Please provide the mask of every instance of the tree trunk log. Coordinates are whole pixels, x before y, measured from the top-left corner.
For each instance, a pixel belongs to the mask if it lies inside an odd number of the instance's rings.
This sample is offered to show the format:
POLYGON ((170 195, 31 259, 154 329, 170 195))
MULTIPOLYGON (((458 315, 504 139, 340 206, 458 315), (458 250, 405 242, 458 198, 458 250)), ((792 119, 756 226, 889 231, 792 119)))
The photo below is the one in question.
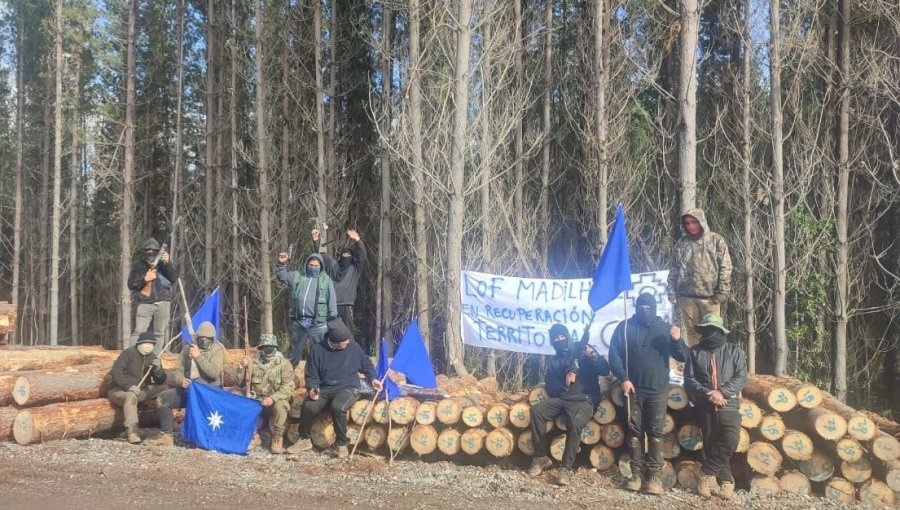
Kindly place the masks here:
POLYGON ((663 436, 662 450, 663 458, 669 460, 678 458, 681 452, 681 448, 678 442, 677 435, 673 432, 663 436))
POLYGON ((522 402, 514 404, 510 409, 509 416, 510 423, 515 427, 522 429, 530 429, 530 421, 531 417, 530 404, 522 402))
POLYGON ((410 447, 420 456, 433 453, 437 448, 438 434, 434 427, 428 424, 418 424, 413 429, 410 435, 410 447))
POLYGON ((797 406, 797 399, 795 394, 788 388, 778 383, 776 377, 753 374, 749 376, 747 384, 742 393, 750 398, 774 411, 781 412, 786 412, 791 410, 797 406))
POLYGON ((104 398, 83 401, 51 404, 45 406, 21 410, 17 415, 13 427, 13 433, 17 444, 24 445, 60 439, 83 437, 110 430, 121 425, 124 419, 121 408, 115 406, 104 398))
POLYGON ((330 413, 321 413, 314 421, 311 429, 310 438, 313 444, 317 447, 323 449, 330 447, 335 444, 336 436, 330 413))
MULTIPOLYGON (((558 461, 562 461, 563 456, 565 447, 566 435, 567 434, 563 433, 556 436, 551 440, 549 448, 549 453, 551 457, 558 461)), ((579 449, 580 452, 580 446, 579 449)))
MULTIPOLYGON (((895 492, 900 492, 900 461, 896 460, 890 461, 875 461, 874 463, 877 475, 895 492)), ((0 434, 2 434, 2 427, 0 427, 0 434)), ((2 418, 0 418, 0 423, 2 423, 2 418)))
POLYGON ((438 405, 434 402, 424 402, 419 404, 417 409, 415 419, 416 423, 422 425, 433 425, 437 419, 437 414, 436 409, 438 405))
POLYGON ((761 496, 770 497, 774 496, 780 493, 781 489, 778 478, 770 475, 760 474, 752 475, 750 482, 750 492, 761 496))
POLYGON ((621 447, 625 442, 625 432, 623 426, 617 423, 612 423, 601 428, 601 440, 604 444, 613 449, 621 447))
POLYGON ((384 400, 380 400, 375 403, 372 413, 372 417, 376 423, 380 424, 385 425, 389 423, 391 418, 389 408, 387 402, 384 400))
POLYGON ((589 458, 591 465, 598 470, 596 471, 603 472, 609 470, 616 464, 614 451, 610 448, 602 444, 597 444, 591 449, 589 458))
POLYGON ((845 478, 835 476, 831 478, 826 482, 824 490, 824 496, 829 499, 846 503, 854 503, 856 500, 856 490, 854 484, 845 478))
POLYGON ((402 426, 398 427, 394 427, 389 431, 387 439, 387 444, 394 456, 400 453, 409 445, 409 430, 405 427, 402 426))
POLYGON ((853 462, 842 461, 840 468, 842 476, 851 482, 859 484, 871 478, 872 472, 872 465, 865 457, 857 461, 853 462))
POLYGON ((471 428, 480 427, 484 421, 486 409, 484 406, 478 405, 471 406, 468 406, 464 408, 461 414, 461 421, 467 426, 471 428))
POLYGON ((777 379, 778 383, 793 391, 797 400, 798 405, 804 408, 811 409, 819 406, 823 400, 824 394, 819 388, 812 384, 798 380, 792 377, 783 376, 777 379))
POLYGON ((703 438, 702 431, 699 425, 693 422, 688 422, 680 427, 677 434, 678 443, 684 450, 691 451, 700 451, 703 447, 703 438))
POLYGON ((487 419, 488 424, 497 429, 507 427, 510 423, 510 406, 504 403, 497 403, 490 406, 487 410, 486 421, 487 419))
POLYGON ((676 410, 681 410, 688 406, 689 401, 687 393, 683 386, 679 385, 670 385, 668 391, 668 399, 667 404, 669 409, 676 410))
POLYGON ((593 420, 589 420, 581 432, 581 443, 591 446, 598 444, 601 440, 601 432, 602 426, 593 420))
MULTIPOLYGON (((371 402, 369 399, 358 399, 351 407, 349 411, 349 417, 352 422, 358 425, 362 425, 365 420, 372 420, 374 416, 369 415, 367 419, 366 414, 370 408, 374 408, 374 406, 370 406, 371 402)), ((299 418, 299 415, 295 417, 299 418)))
POLYGON ((696 492, 699 484, 699 480, 702 475, 701 466, 699 462, 687 459, 678 461, 675 465, 676 476, 678 485, 685 489, 696 492))
POLYGON ((19 410, 13 407, 0 407, 0 441, 8 441, 14 439, 13 433, 14 423, 19 410))
POLYGON ((756 403, 747 399, 741 399, 740 404, 741 426, 745 428, 755 428, 759 426, 763 418, 763 413, 756 403))
POLYGON ((802 461, 810 459, 814 450, 813 444, 809 436, 797 430, 788 430, 785 434, 781 441, 781 446, 782 450, 787 457, 793 460, 802 461))
POLYGON ((437 406, 437 418, 443 425, 453 425, 459 422, 462 412, 462 408, 454 398, 448 398, 440 401, 437 406))
POLYGON ((773 442, 780 440, 786 432, 786 428, 783 420, 780 415, 775 412, 764 417, 759 425, 759 430, 762 437, 768 441, 773 442))
POLYGON ((822 438, 828 440, 835 441, 844 436, 847 432, 847 421, 839 414, 820 407, 806 411, 804 419, 806 430, 814 431, 822 438))
POLYGON ((549 398, 549 396, 543 386, 539 386, 530 390, 528 396, 528 400, 531 405, 533 405, 549 398))
POLYGON ((747 454, 747 461, 751 469, 758 473, 771 476, 776 474, 780 470, 782 462, 782 454, 770 443, 757 441, 750 444, 747 454))
POLYGON ((516 437, 508 428, 497 428, 488 433, 485 440, 485 447, 491 455, 497 458, 509 457, 514 451, 516 446, 516 437))
POLYGON ((439 435, 438 440, 438 448, 445 456, 454 456, 460 451, 461 443, 461 436, 460 432, 454 429, 448 429, 443 430, 439 435))
POLYGON ((900 458, 900 442, 895 437, 880 431, 877 431, 871 443, 870 452, 877 458, 883 461, 895 460, 900 458))
POLYGON ((110 374, 110 366, 106 364, 93 364, 74 367, 63 371, 55 372, 38 371, 18 377, 14 385, 13 398, 18 406, 29 407, 38 406, 56 402, 75 401, 104 398, 112 384, 112 378, 110 374))
POLYGON ((530 457, 534 455, 534 451, 533 436, 531 430, 525 430, 518 436, 517 441, 517 446, 519 450, 525 455, 530 457))
POLYGON ((663 435, 668 434, 674 431, 676 426, 676 422, 674 416, 670 413, 666 413, 664 419, 664 423, 662 431, 663 435))
POLYGON ((0 348, 0 371, 33 370, 44 370, 63 369, 77 365, 104 363, 112 363, 121 351, 108 351, 100 347, 51 347, 47 346, 19 347, 7 346, 0 348))
POLYGON ((384 426, 373 424, 366 428, 365 437, 365 441, 371 450, 376 450, 384 445, 387 439, 387 432, 384 426))
POLYGON ((812 487, 808 478, 800 472, 791 470, 784 473, 779 480, 779 486, 783 492, 791 493, 804 496, 811 495, 812 487))
POLYGON ((738 443, 735 452, 738 453, 743 453, 747 452, 751 441, 750 435, 747 429, 741 428, 739 433, 740 435, 738 443))
POLYGON ((801 473, 811 481, 816 482, 823 482, 834 476, 835 466, 831 456, 819 450, 815 450, 810 459, 798 463, 798 467, 801 473))
POLYGON ((416 420, 416 413, 419 403, 415 398, 409 397, 401 397, 391 401, 389 412, 391 419, 396 423, 402 425, 407 425, 416 420))
POLYGON ((614 422, 616 415, 616 408, 612 401, 604 398, 599 404, 594 414, 593 419, 602 425, 604 425, 614 422))
POLYGON ((460 447, 462 451, 469 455, 475 455, 483 449, 485 437, 487 436, 487 432, 479 428, 471 428, 462 433, 460 440, 460 447))
POLYGON ((871 479, 861 485, 858 491, 860 501, 869 505, 879 507, 893 507, 897 497, 890 487, 883 482, 875 479, 871 479))

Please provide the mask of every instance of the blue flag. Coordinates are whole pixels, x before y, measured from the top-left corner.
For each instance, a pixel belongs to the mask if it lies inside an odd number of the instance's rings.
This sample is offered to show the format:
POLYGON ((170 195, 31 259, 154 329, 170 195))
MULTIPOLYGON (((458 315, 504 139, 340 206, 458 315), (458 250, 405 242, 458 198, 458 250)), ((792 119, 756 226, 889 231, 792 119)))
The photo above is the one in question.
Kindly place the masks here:
POLYGON ((379 357, 375 368, 377 380, 384 379, 384 386, 388 399, 393 400, 400 396, 400 389, 392 379, 384 377, 389 367, 388 364, 388 355, 387 342, 383 337, 380 344, 379 357))
POLYGON ((181 436, 193 444, 201 448, 226 453, 246 454, 249 444, 256 429, 256 423, 262 409, 260 402, 240 395, 233 394, 224 390, 195 382, 188 386, 186 415, 181 430, 181 436))
POLYGON ((395 371, 403 373, 410 384, 426 388, 436 388, 437 384, 430 358, 419 330, 417 317, 409 325, 396 352, 390 368, 395 371))
POLYGON ((593 282, 588 299, 590 305, 595 312, 612 301, 622 292, 633 288, 624 213, 623 206, 619 204, 614 224, 608 240, 593 276, 593 282))
MULTIPOLYGON (((195 332, 200 324, 205 321, 211 322, 214 326, 216 330, 216 341, 221 339, 220 321, 219 290, 218 286, 206 299, 199 309, 191 316, 191 320, 195 332)), ((192 343, 192 339, 189 333, 187 326, 183 325, 181 331, 182 339, 188 344, 192 343)))

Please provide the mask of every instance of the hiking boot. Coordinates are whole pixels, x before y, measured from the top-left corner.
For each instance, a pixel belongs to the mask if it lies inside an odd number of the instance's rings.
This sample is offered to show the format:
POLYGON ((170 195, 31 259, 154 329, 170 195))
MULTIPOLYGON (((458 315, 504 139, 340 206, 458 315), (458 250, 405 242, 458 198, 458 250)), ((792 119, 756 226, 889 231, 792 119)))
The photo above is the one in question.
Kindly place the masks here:
POLYGON ((546 455, 541 457, 534 457, 531 464, 530 468, 526 471, 529 476, 537 476, 541 474, 543 470, 551 466, 552 462, 546 455))
POLYGON ((261 442, 261 439, 259 434, 255 432, 249 444, 247 449, 250 451, 255 449, 260 446, 261 442))
POLYGON ((170 433, 160 433, 158 437, 154 439, 147 441, 147 443, 153 446, 174 446, 174 436, 170 433))
POLYGON ((625 489, 629 491, 637 492, 641 490, 642 482, 641 477, 637 475, 633 475, 630 479, 628 479, 625 485, 625 489))
POLYGON ((560 468, 556 476, 555 481, 556 485, 563 486, 567 486, 571 484, 572 469, 560 468))
POLYGON ((313 446, 310 439, 300 439, 293 445, 285 450, 290 454, 295 454, 306 451, 311 450, 313 446))
POLYGON ((719 491, 719 495, 722 499, 729 500, 733 498, 735 486, 734 482, 723 482, 719 491))
POLYGON ((133 444, 141 444, 142 440, 136 428, 127 428, 126 431, 126 439, 128 443, 133 444))
POLYGON ((655 495, 659 495, 663 494, 664 490, 659 474, 652 474, 647 482, 646 491, 648 494, 655 495))
POLYGON ((705 498, 711 498, 712 492, 713 487, 718 485, 716 481, 715 476, 711 475, 702 474, 699 478, 698 487, 698 494, 705 498))
POLYGON ((283 436, 273 436, 270 447, 270 452, 273 454, 282 454, 286 451, 283 446, 283 436))
POLYGON ((348 458, 350 454, 349 449, 347 445, 341 445, 337 447, 337 457, 340 459, 346 459, 348 458))

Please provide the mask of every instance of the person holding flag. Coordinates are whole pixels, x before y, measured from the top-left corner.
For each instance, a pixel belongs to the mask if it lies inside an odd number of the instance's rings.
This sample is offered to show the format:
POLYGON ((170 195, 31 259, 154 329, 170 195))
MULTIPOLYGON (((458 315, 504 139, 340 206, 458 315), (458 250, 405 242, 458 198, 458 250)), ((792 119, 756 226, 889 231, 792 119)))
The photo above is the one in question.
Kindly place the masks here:
POLYGON ((262 416, 267 417, 269 430, 271 434, 270 452, 274 454, 284 454, 283 439, 290 406, 291 395, 294 389, 294 375, 292 366, 279 350, 276 336, 272 334, 262 334, 257 349, 257 355, 251 359, 249 356, 245 357, 240 365, 237 377, 242 388, 246 386, 246 370, 250 370, 250 391, 248 396, 259 400, 262 406, 262 416))
POLYGON ((534 405, 531 410, 531 425, 534 453, 528 475, 536 476, 553 463, 547 455, 548 446, 546 422, 563 415, 565 421, 566 441, 560 470, 555 481, 559 485, 568 485, 581 438, 581 432, 592 416, 596 406, 602 400, 598 376, 609 374, 609 364, 589 345, 590 329, 586 327, 580 343, 573 346, 568 329, 563 324, 555 324, 550 328, 549 336, 556 355, 549 359, 545 379, 545 387, 549 398, 534 405))
POLYGON ((174 424, 173 409, 185 408, 187 404, 187 390, 190 385, 196 383, 219 388, 223 386, 222 375, 224 364, 225 350, 221 343, 216 342, 216 328, 210 321, 204 321, 199 326, 196 332, 196 341, 189 344, 188 348, 183 350, 174 368, 173 377, 174 387, 160 394, 158 398, 159 407, 158 412, 161 433, 159 438, 152 443, 161 446, 170 446, 174 444, 174 424))
POLYGON ((305 375, 308 398, 304 400, 301 409, 299 441, 287 449, 287 453, 294 454, 312 449, 310 438, 313 422, 316 416, 326 409, 331 411, 336 438, 337 454, 339 458, 347 458, 349 454, 347 431, 347 411, 356 402, 361 387, 359 373, 363 373, 367 381, 377 391, 382 390, 382 382, 378 380, 372 363, 357 343, 351 341, 351 332, 339 318, 328 323, 328 342, 313 344, 305 368, 305 375))

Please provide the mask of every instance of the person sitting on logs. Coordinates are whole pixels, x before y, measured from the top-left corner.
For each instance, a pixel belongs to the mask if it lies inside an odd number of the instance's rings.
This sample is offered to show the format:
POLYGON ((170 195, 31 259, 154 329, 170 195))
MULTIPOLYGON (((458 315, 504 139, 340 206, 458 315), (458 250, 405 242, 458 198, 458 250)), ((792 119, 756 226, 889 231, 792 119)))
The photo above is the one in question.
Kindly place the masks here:
MULTIPOLYGON (((271 434, 270 452, 274 454, 284 454, 283 439, 290 406, 290 401, 294 386, 294 375, 292 366, 279 350, 276 336, 272 334, 262 334, 257 349, 257 355, 251 359, 248 355, 239 366, 238 379, 242 388, 246 388, 248 376, 245 370, 249 370, 250 390, 248 396, 260 400, 263 407, 261 416, 268 418, 268 427, 271 434)), ((259 436, 255 435, 251 445, 258 444, 259 436)))
POLYGON ((658 495, 664 492, 661 476, 663 465, 663 431, 668 400, 669 371, 670 356, 681 362, 686 362, 687 348, 681 337, 681 330, 656 315, 657 303, 656 297, 650 293, 641 293, 636 300, 634 316, 617 324, 610 342, 609 360, 612 372, 622 384, 622 390, 628 402, 628 435, 627 444, 631 457, 632 476, 625 485, 626 490, 639 491, 642 487, 642 482, 646 482, 644 489, 651 494, 658 495), (645 432, 648 438, 647 459, 645 464, 643 439, 645 432))
POLYGON ((568 329, 563 324, 554 324, 549 330, 549 337, 556 354, 549 360, 545 380, 545 388, 550 398, 534 405, 531 410, 531 426, 534 449, 534 455, 528 474, 535 477, 552 464, 548 456, 546 421, 561 416, 565 418, 566 438, 562 462, 555 482, 560 485, 569 485, 570 473, 575 469, 574 462, 581 439, 581 432, 593 415, 595 407, 601 400, 601 392, 597 376, 609 374, 609 365, 589 344, 589 330, 587 326, 579 344, 573 346, 568 329))
POLYGON ((153 331, 144 331, 139 334, 136 345, 122 351, 112 366, 111 375, 114 386, 109 390, 108 399, 115 405, 123 408, 125 432, 127 441, 132 444, 140 444, 142 440, 138 431, 138 404, 155 398, 165 390, 166 372, 162 370, 160 360, 155 353, 156 337, 153 331))
POLYGON ((724 327, 723 318, 716 314, 705 314, 697 327, 701 337, 699 343, 690 349, 688 361, 685 365, 684 385, 696 409, 703 434, 703 460, 701 468, 702 473, 698 486, 698 494, 709 499, 713 489, 717 487, 720 497, 727 500, 733 497, 734 481, 729 463, 740 439, 741 419, 739 408, 740 394, 747 382, 747 357, 738 345, 727 341, 728 330, 724 327))
POLYGON ((159 438, 152 442, 156 446, 169 446, 173 445, 174 418, 173 409, 181 409, 187 406, 187 389, 190 384, 197 383, 222 388, 223 384, 222 375, 224 367, 225 350, 221 343, 215 342, 216 332, 214 325, 210 322, 204 321, 199 326, 196 332, 196 339, 187 349, 183 350, 174 368, 173 379, 175 387, 162 392, 158 398, 158 413, 161 432, 159 438))
POLYGON ((357 343, 351 341, 351 333, 340 318, 328 322, 328 342, 313 344, 305 368, 305 379, 309 397, 302 402, 298 442, 287 449, 288 453, 295 454, 312 449, 310 437, 315 417, 327 408, 331 412, 336 439, 337 457, 343 459, 349 456, 347 429, 347 412, 357 399, 361 387, 359 375, 361 372, 376 391, 380 391, 382 387, 381 381, 377 380, 373 364, 357 343))

